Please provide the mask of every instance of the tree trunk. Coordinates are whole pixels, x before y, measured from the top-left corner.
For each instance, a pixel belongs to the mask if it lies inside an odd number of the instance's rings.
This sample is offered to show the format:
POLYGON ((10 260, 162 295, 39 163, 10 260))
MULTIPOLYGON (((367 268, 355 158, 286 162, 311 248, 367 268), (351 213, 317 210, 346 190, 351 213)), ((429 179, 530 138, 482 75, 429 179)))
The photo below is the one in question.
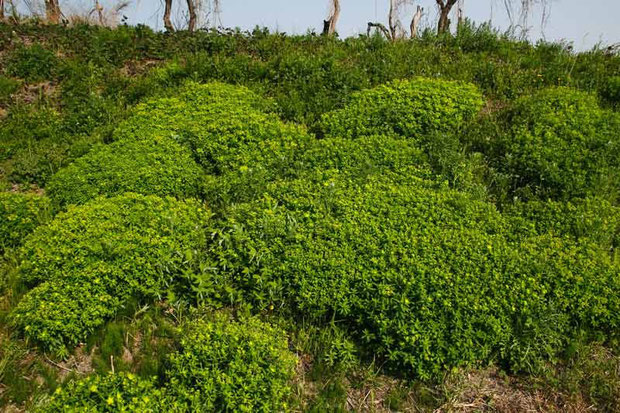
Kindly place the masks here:
POLYGON ((0 0, 0 21, 4 21, 5 17, 4 10, 4 0, 0 0))
POLYGON ((194 0, 187 0, 187 3, 189 14, 188 30, 191 34, 195 29, 196 23, 196 12, 195 7, 194 0))
POLYGON ((60 22, 61 13, 59 5, 58 0, 45 0, 46 15, 46 19, 49 23, 56 24, 60 22))
POLYGON ((417 36, 418 31, 419 23, 421 20, 423 13, 423 9, 422 7, 418 5, 417 8, 416 12, 413 17, 410 27, 410 35, 411 39, 416 38, 417 36))
POLYGON ((174 27, 171 22, 170 16, 171 14, 172 4, 172 0, 165 0, 165 7, 163 21, 164 19, 164 25, 167 31, 172 32, 174 31, 174 27))
POLYGON ((341 10, 340 5, 340 0, 332 0, 332 10, 328 19, 324 21, 323 31, 323 35, 333 35, 336 31, 337 24, 341 10))
POLYGON ((457 9, 457 28, 461 26, 463 24, 464 16, 464 0, 458 0, 457 9))
POLYGON ((395 41, 397 37, 397 30, 395 14, 396 10, 395 0, 390 0, 390 7, 389 11, 388 20, 389 29, 392 41, 395 41))
POLYGON ((449 14, 453 6, 456 4, 457 0, 436 0, 439 10, 438 33, 439 34, 445 33, 449 31, 450 21, 449 14))
POLYGON ((95 3, 95 9, 97 13, 98 17, 99 24, 102 26, 104 26, 104 21, 103 8, 99 2, 99 0, 96 0, 95 3))

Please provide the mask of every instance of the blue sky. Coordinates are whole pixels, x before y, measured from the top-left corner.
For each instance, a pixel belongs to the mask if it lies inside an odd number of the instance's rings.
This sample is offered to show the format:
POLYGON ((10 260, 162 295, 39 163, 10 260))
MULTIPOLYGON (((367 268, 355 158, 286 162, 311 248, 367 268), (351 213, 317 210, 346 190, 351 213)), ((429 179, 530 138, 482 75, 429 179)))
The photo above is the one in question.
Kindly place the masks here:
MULTIPOLYGON (((599 42, 607 44, 620 42, 620 0, 552 0, 550 20, 541 34, 540 27, 540 9, 531 17, 531 38, 536 39, 543 35, 548 40, 567 40, 573 42, 576 48, 581 49, 588 48, 599 42)), ((326 17, 328 6, 328 0, 222 0, 221 22, 224 26, 250 29, 257 25, 264 26, 289 33, 304 33, 309 29, 321 30, 322 19, 326 17)), ((342 12, 338 30, 341 36, 350 36, 365 32, 367 21, 386 21, 390 0, 341 0, 342 12)), ((503 6, 503 0, 465 0, 465 15, 475 21, 480 22, 491 20, 496 27, 506 28, 510 25, 503 6)), ((133 0, 132 5, 123 12, 129 17, 129 23, 145 23, 157 28, 162 28, 161 18, 163 10, 163 0, 133 0)), ((425 24, 434 24, 436 16, 435 0, 414 0, 426 9, 425 24)), ((182 11, 177 11, 175 18, 177 22, 183 21, 182 11)), ((173 0, 180 5, 184 5, 184 0, 173 0)), ((86 0, 66 0, 70 1, 88 1, 86 0)))

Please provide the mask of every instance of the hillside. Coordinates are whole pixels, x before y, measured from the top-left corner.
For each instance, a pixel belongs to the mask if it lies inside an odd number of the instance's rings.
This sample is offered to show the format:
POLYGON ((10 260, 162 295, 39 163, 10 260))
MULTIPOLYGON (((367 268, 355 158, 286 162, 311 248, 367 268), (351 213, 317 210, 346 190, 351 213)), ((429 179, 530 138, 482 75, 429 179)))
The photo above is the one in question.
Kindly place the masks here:
POLYGON ((253 32, 227 31, 159 33, 143 26, 118 28, 0 23, 0 409, 7 411, 398 411, 425 412, 620 411, 620 54, 604 47, 576 54, 568 45, 519 41, 485 26, 461 25, 455 36, 426 33, 416 39, 390 42, 379 36, 340 39, 332 36, 291 36, 256 28, 253 32))

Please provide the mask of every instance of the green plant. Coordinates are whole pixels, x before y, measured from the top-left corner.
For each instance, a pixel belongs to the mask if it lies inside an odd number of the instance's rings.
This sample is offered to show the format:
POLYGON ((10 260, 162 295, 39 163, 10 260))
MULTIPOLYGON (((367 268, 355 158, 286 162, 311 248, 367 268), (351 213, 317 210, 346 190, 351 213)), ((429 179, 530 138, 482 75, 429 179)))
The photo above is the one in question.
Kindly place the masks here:
POLYGON ((261 412, 286 411, 296 362, 295 356, 289 352, 287 339, 282 331, 255 318, 233 321, 229 315, 217 313, 210 317, 195 318, 185 324, 181 332, 179 350, 169 356, 169 365, 165 375, 170 394, 180 403, 186 403, 190 411, 228 411, 261 412))
POLYGON ((279 176, 285 176, 292 171, 296 153, 312 138, 303 127, 282 122, 275 115, 262 112, 257 109, 266 109, 268 104, 248 89, 219 83, 201 85, 189 83, 178 97, 154 99, 138 106, 128 120, 119 126, 114 135, 125 140, 158 134, 170 136, 190 149, 195 159, 207 173, 216 177, 231 175, 227 178, 212 180, 206 187, 209 200, 215 202, 252 199, 254 193, 259 193, 264 183, 279 176))
POLYGON ((30 82, 34 82, 47 80, 51 80, 55 67, 58 63, 58 59, 54 53, 40 44, 34 44, 30 46, 25 46, 21 45, 12 51, 6 59, 6 71, 8 75, 21 78, 30 82))
POLYGON ((20 280, 27 285, 35 287, 26 294, 12 311, 11 320, 26 336, 61 355, 66 355, 67 347, 83 342, 92 332, 112 317, 131 297, 151 299, 163 296, 188 264, 187 257, 191 257, 204 245, 206 235, 203 230, 209 213, 195 201, 178 201, 172 198, 160 198, 129 193, 109 199, 100 198, 86 205, 68 208, 67 212, 61 213, 47 226, 40 228, 31 235, 21 251, 21 264, 18 270, 20 280))
POLYGON ((82 204, 99 196, 114 196, 128 191, 147 195, 172 196, 179 198, 201 197, 204 175, 199 166, 195 163, 189 150, 167 137, 151 134, 139 139, 124 139, 108 145, 98 145, 87 154, 53 176, 45 189, 56 205, 82 204))
POLYGON ((38 146, 36 142, 46 141, 49 142, 57 141, 63 137, 61 115, 55 110, 48 107, 33 108, 25 105, 15 105, 10 108, 0 128, 0 141, 2 145, 0 152, 0 160, 4 160, 14 155, 17 150, 29 147, 38 146))
POLYGON ((437 79, 415 78, 410 80, 401 80, 354 94, 345 108, 326 114, 321 121, 321 130, 326 136, 354 138, 365 135, 386 134, 394 133, 417 140, 422 135, 434 132, 447 132, 456 130, 475 115, 483 106, 482 96, 474 85, 437 79))
POLYGON ((616 250, 620 244, 620 208, 603 199, 595 198, 585 198, 566 202, 556 201, 542 201, 516 202, 508 207, 506 213, 515 219, 515 232, 527 230, 529 226, 533 232, 541 234, 550 233, 560 236, 567 236, 577 240, 587 238, 610 250, 616 250))
POLYGON ((12 94, 16 92, 19 88, 21 84, 19 81, 3 75, 0 75, 0 104, 6 104, 10 99, 12 94))
POLYGON ((609 78, 607 82, 603 87, 600 93, 605 100, 614 107, 620 107, 620 76, 614 76, 609 78))
POLYGON ((31 194, 8 192, 0 192, 0 256, 4 253, 6 249, 18 247, 23 241, 26 236, 36 228, 48 221, 51 216, 50 203, 49 198, 35 194, 31 194))
POLYGON ((597 194, 612 200, 617 198, 620 179, 620 141, 617 136, 620 125, 620 117, 613 113, 601 110, 594 96, 567 88, 550 88, 518 100, 510 111, 509 120, 511 126, 509 132, 498 135, 496 143, 500 158, 496 161, 499 168, 509 173, 512 178, 514 190, 526 197, 532 196, 562 200, 597 194))
POLYGON ((100 375, 94 375, 78 380, 74 380, 56 390, 48 402, 37 411, 44 412, 126 412, 132 411, 153 412, 179 411, 176 403, 167 399, 164 391, 155 387, 154 379, 144 379, 130 373, 120 373, 116 374, 100 375))
POLYGON ((258 308, 293 308, 318 322, 334 318, 350 323, 360 341, 398 367, 423 378, 441 375, 446 368, 501 359, 513 370, 533 370, 544 360, 555 360, 566 346, 566 339, 581 329, 612 338, 620 321, 617 316, 618 268, 599 248, 591 244, 578 245, 554 237, 514 240, 504 219, 491 205, 421 178, 402 183, 391 182, 390 176, 371 176, 362 184, 351 183, 347 178, 323 173, 314 180, 308 179, 271 185, 267 195, 261 201, 232 208, 210 245, 213 263, 208 266, 214 274, 228 274, 232 283, 258 308), (558 318, 563 323, 549 324, 558 318))

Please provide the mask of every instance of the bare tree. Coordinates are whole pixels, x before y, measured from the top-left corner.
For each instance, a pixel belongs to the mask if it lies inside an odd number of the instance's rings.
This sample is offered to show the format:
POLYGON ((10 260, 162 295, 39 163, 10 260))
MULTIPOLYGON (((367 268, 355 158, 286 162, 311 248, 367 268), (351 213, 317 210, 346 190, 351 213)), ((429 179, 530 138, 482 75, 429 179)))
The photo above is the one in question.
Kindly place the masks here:
POLYGON ((418 30, 419 26, 419 24, 423 15, 423 9, 422 7, 418 5, 415 13, 412 19, 410 27, 410 38, 412 39, 417 37, 418 30))
POLYGON ((397 38, 398 23, 398 19, 397 12, 398 4, 396 4, 398 0, 390 0, 390 7, 388 17, 388 22, 390 34, 393 41, 397 38))
POLYGON ((340 14, 341 9, 340 4, 340 0, 330 0, 330 12, 327 20, 324 20, 323 35, 332 35, 335 33, 337 24, 340 14))
POLYGON ((172 0, 165 0, 165 7, 164 14, 163 18, 165 27, 168 32, 172 32, 174 31, 174 27, 172 24, 171 20, 172 0))
POLYGON ((457 0, 436 0, 437 5, 439 9, 438 34, 445 33, 449 31, 450 22, 449 15, 453 7, 457 2, 457 0))
POLYGON ((61 12, 58 0, 45 0, 46 19, 49 23, 58 24, 60 21, 61 16, 61 12))
POLYGON ((371 30, 375 28, 381 31, 387 39, 394 41, 400 38, 406 38, 406 33, 400 18, 401 13, 403 6, 411 4, 413 0, 390 0, 390 7, 388 17, 388 27, 387 27, 381 23, 375 22, 369 22, 368 25, 367 34, 370 35, 371 30))
POLYGON ((522 38, 527 36, 529 29, 529 22, 532 10, 536 5, 540 5, 542 8, 542 12, 540 24, 542 30, 546 25, 550 15, 550 0, 503 0, 504 6, 511 24, 511 28, 516 29, 514 28, 520 29, 522 38))
POLYGON ((194 0, 187 0, 188 11, 189 13, 188 30, 191 34, 195 29, 196 23, 196 12, 195 7, 194 0))
POLYGON ((456 15, 457 19, 457 27, 461 26, 463 22, 464 18, 464 0, 458 0, 457 3, 456 15))

